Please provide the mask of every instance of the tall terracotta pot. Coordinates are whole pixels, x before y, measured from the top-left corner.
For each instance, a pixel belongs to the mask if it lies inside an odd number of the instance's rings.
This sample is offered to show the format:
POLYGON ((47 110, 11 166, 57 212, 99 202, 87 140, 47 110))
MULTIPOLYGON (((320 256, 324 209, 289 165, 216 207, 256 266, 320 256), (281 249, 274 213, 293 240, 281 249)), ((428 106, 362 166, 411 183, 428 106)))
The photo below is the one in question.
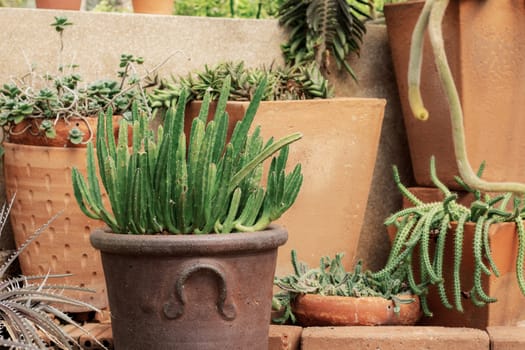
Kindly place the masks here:
MULTIPOLYGON (((71 296, 90 303, 99 308, 107 308, 107 298, 103 271, 99 252, 90 246, 89 237, 91 230, 98 226, 103 226, 102 222, 88 218, 82 213, 75 200, 71 179, 71 168, 76 167, 85 173, 86 163, 86 148, 46 147, 4 143, 5 154, 4 163, 5 186, 8 198, 16 197, 10 216, 16 245, 20 246, 35 230, 45 223, 54 215, 63 209, 63 212, 39 238, 25 249, 19 258, 21 269, 24 275, 66 274, 71 272, 72 276, 51 280, 55 284, 64 284, 94 289, 97 293, 75 292, 66 292, 71 296)), ((65 305, 63 310, 77 312, 90 310, 65 305)))
MULTIPOLYGON (((291 130, 300 130, 303 135, 302 139, 293 145, 294 152, 290 154, 290 164, 301 163, 304 176, 302 190, 292 208, 277 222, 287 228, 290 233, 288 242, 279 251, 277 263, 277 275, 283 275, 289 272, 289 258, 292 248, 301 251, 307 264, 311 266, 318 265, 319 252, 334 255, 344 247, 345 253, 344 265, 349 269, 353 266, 364 218, 377 154, 386 101, 382 99, 368 98, 334 98, 296 101, 265 101, 260 104, 254 123, 254 127, 260 124, 263 136, 283 137, 291 130)), ((230 122, 241 120, 248 105, 248 102, 228 102, 227 110, 230 114, 230 122)), ((187 118, 195 117, 198 113, 198 108, 189 107, 187 118)))
POLYGON ((159 349, 250 349, 267 350, 271 308, 272 288, 278 247, 286 242, 287 231, 279 226, 271 226, 264 231, 243 233, 196 235, 133 235, 117 234, 98 229, 90 235, 93 246, 100 249, 108 288, 115 348, 128 350, 159 349))
POLYGON ((174 6, 174 0, 132 0, 133 9, 135 13, 158 14, 162 14, 169 15, 173 14, 174 6))
MULTIPOLYGON (((448 7, 443 26, 445 44, 448 60, 459 92, 464 114, 466 145, 472 167, 477 168, 484 159, 488 163, 483 177, 489 180, 525 182, 525 119, 519 115, 525 107, 525 90, 522 85, 525 80, 525 60, 525 25, 525 4, 521 1, 503 1, 497 0, 475 1, 452 0, 448 7)), ((458 174, 451 136, 451 127, 448 105, 439 82, 429 41, 425 42, 422 72, 422 96, 430 115, 429 120, 423 123, 413 117, 408 105, 407 78, 410 45, 412 32, 424 1, 412 1, 405 3, 385 5, 385 14, 388 34, 407 134, 415 178, 418 186, 432 186, 429 174, 428 161, 431 155, 436 155, 438 177, 451 189, 460 189, 452 177, 458 174)))
POLYGON ((35 0, 36 6, 37 8, 46 9, 51 9, 72 10, 80 10, 81 4, 81 0, 35 0))

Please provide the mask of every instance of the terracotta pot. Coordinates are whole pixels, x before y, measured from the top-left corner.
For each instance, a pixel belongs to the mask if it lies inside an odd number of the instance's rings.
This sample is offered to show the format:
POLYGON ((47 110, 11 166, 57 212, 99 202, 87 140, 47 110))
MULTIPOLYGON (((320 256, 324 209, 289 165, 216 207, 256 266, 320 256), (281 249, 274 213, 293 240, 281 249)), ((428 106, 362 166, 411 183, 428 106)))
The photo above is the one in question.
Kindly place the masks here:
POLYGON ((81 4, 81 0, 35 0, 36 6, 37 8, 46 9, 52 9, 73 10, 80 10, 81 4))
POLYGON ((284 244, 287 238, 286 230, 278 226, 270 226, 266 231, 220 235, 128 235, 96 230, 91 234, 91 242, 101 253, 108 289, 114 345, 116 349, 136 350, 149 349, 268 349, 268 336, 270 320, 273 279, 278 246, 284 244))
MULTIPOLYGON (((287 228, 290 233, 288 242, 279 251, 277 263, 277 275, 285 275, 290 271, 289 257, 292 249, 300 250, 306 263, 311 266, 318 265, 319 250, 328 255, 335 255, 345 246, 345 255, 344 264, 349 269, 355 265, 355 255, 359 241, 375 165, 386 101, 382 99, 364 98, 335 98, 325 99, 294 101, 266 101, 261 103, 257 111, 253 126, 260 125, 263 138, 268 139, 271 135, 278 139, 294 131, 300 131, 304 137, 292 145, 289 157, 289 164, 301 163, 304 176, 302 189, 293 207, 281 218, 277 222, 287 228)), ((228 102, 231 130, 234 122, 243 118, 248 102, 228 102)), ((198 109, 190 107, 193 115, 187 114, 188 119, 198 114, 198 109)))
POLYGON ((399 299, 414 299, 414 302, 407 304, 401 304, 399 313, 394 312, 394 303, 390 300, 379 297, 361 297, 325 296, 313 294, 299 295, 295 300, 293 306, 293 311, 300 325, 308 327, 313 326, 356 326, 361 325, 365 326, 388 325, 414 325, 421 316, 419 297, 408 295, 400 295, 399 299))
MULTIPOLYGON (((55 214, 62 210, 63 212, 38 239, 28 246, 18 259, 24 276, 36 275, 73 273, 72 276, 53 280, 49 283, 86 287, 94 289, 96 293, 67 293, 71 296, 90 303, 100 308, 107 307, 104 276, 99 252, 92 248, 89 242, 89 235, 92 229, 98 226, 103 226, 102 222, 88 218, 82 213, 75 200, 71 180, 71 168, 76 167, 86 174, 86 149, 30 146, 4 143, 4 172, 7 198, 16 197, 10 216, 15 242, 18 247, 38 228, 45 223, 55 214)), ((65 311, 79 312, 89 310, 64 305, 65 311)))
POLYGON ((135 13, 158 14, 162 14, 169 15, 173 14, 174 6, 174 0, 154 0, 156 1, 148 0, 132 0, 133 9, 135 13))
MULTIPOLYGON (((419 323, 426 325, 457 327, 467 327, 484 329, 489 326, 513 326, 525 318, 525 297, 520 292, 516 279, 516 261, 518 238, 515 223, 499 223, 491 225, 489 233, 492 256, 500 272, 500 277, 482 275, 482 287, 489 296, 497 298, 498 302, 488 304, 483 307, 475 307, 470 300, 463 300, 464 313, 443 307, 436 289, 432 286, 427 297, 429 308, 433 313, 433 317, 423 317, 419 323)), ((471 290, 473 283, 472 277, 474 269, 474 258, 472 250, 475 227, 475 223, 467 223, 465 227, 463 245, 464 249, 462 259, 460 273, 462 290, 467 292, 471 290)), ((449 301, 452 297, 454 237, 453 233, 456 227, 456 223, 452 223, 451 228, 447 236, 445 247, 445 252, 450 252, 445 257, 445 262, 443 266, 443 273, 446 283, 446 288, 449 292, 449 301)), ((396 233, 396 228, 391 225, 388 229, 389 236, 392 242, 396 233)), ((435 242, 431 239, 430 246, 431 252, 435 247, 435 242)), ((417 268, 419 263, 413 263, 416 269, 415 276, 419 275, 417 268)), ((413 261, 419 261, 417 254, 413 261)))
MULTIPOLYGON (((85 119, 75 118, 70 118, 69 120, 59 119, 55 124, 56 138, 49 138, 45 136, 44 132, 38 128, 44 119, 26 119, 13 127, 9 137, 9 142, 14 143, 28 145, 56 147, 82 148, 86 147, 86 144, 90 139, 94 141, 96 136, 96 131, 98 118, 94 117, 84 118, 85 119), (78 144, 74 144, 69 141, 68 136, 71 129, 76 127, 84 134, 82 143, 78 144)), ((123 117, 119 115, 114 115, 113 120, 114 137, 118 137, 119 122, 123 117)))
MULTIPOLYGON (((487 166, 482 178, 497 181, 516 181, 525 182, 525 140, 525 119, 516 117, 525 107, 525 91, 522 87, 525 80, 525 70, 515 68, 525 66, 525 25, 525 7, 520 3, 513 1, 490 0, 482 1, 467 1, 453 0, 449 4, 444 22, 444 39, 449 63, 457 85, 463 109, 466 144, 471 165, 475 170, 485 159, 487 166)), ((413 117, 408 105, 407 80, 409 53, 412 32, 424 1, 413 1, 404 3, 385 5, 385 12, 388 34, 403 112, 415 178, 418 186, 432 186, 429 173, 428 160, 435 154, 438 176, 449 188, 461 190, 452 177, 458 174, 451 136, 451 126, 448 106, 437 75, 429 40, 425 42, 421 82, 422 96, 430 115, 429 120, 423 123, 413 117)))

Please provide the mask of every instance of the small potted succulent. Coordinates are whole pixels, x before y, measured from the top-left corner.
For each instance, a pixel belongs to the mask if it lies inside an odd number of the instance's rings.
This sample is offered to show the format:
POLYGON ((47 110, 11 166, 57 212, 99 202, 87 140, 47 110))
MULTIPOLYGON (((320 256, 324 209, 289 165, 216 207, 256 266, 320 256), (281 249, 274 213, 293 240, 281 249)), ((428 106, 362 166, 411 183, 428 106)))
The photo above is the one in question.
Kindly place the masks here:
MULTIPOLYGON (((0 87, 0 124, 3 130, 4 172, 7 198, 17 197, 11 215, 11 220, 16 244, 20 246, 34 230, 44 223, 56 211, 64 209, 64 214, 53 223, 51 228, 52 234, 42 236, 22 253, 19 260, 22 272, 27 275, 37 275, 49 271, 55 274, 68 274, 60 282, 65 284, 89 287, 98 291, 95 295, 78 294, 73 296, 84 298, 100 308, 107 307, 103 274, 99 256, 89 243, 88 234, 90 227, 101 225, 97 221, 85 218, 73 199, 73 191, 69 177, 72 166, 84 168, 86 156, 86 143, 95 136, 98 113, 112 108, 116 119, 129 117, 132 101, 138 101, 140 109, 147 111, 143 82, 136 72, 138 64, 142 64, 143 59, 132 55, 122 55, 117 80, 107 79, 84 83, 76 65, 62 63, 68 60, 63 53, 65 35, 72 24, 67 17, 58 16, 51 25, 60 38, 60 53, 56 73, 40 72, 37 66, 23 77, 13 78, 0 87)), ((87 310, 66 309, 73 312, 87 310)))
POLYGON ((304 263, 298 261, 296 252, 292 249, 291 260, 294 272, 289 275, 281 277, 275 277, 274 284, 282 290, 274 296, 273 307, 277 314, 273 321, 277 323, 291 322, 305 327, 314 326, 397 325, 407 325, 414 324, 421 316, 419 299, 411 290, 406 279, 406 272, 400 269, 400 273, 375 278, 371 271, 363 270, 361 260, 357 263, 353 271, 347 272, 342 262, 343 254, 338 252, 333 259, 327 256, 321 258, 319 268, 310 268, 304 263))
POLYGON ((189 134, 184 133, 184 103, 168 111, 163 124, 155 133, 134 109, 132 148, 128 148, 126 128, 128 121, 122 121, 118 144, 112 135, 112 118, 100 116, 96 144, 96 156, 93 143, 88 145, 88 170, 87 181, 77 169, 73 169, 73 183, 78 204, 89 217, 105 220, 108 228, 93 231, 91 243, 101 251, 108 289, 115 347, 126 349, 163 348, 191 349, 200 348, 234 348, 267 349, 271 306, 272 282, 276 261, 277 247, 285 243, 288 234, 283 227, 269 224, 280 217, 294 202, 302 182, 301 166, 297 165, 289 174, 285 171, 288 155, 288 145, 302 137, 298 132, 277 140, 263 141, 259 127, 248 133, 265 88, 264 79, 258 88, 244 118, 238 123, 229 141, 226 135, 228 120, 225 108, 229 87, 228 78, 221 93, 213 121, 206 122, 211 95, 206 95, 198 118, 194 119, 189 134), (263 178, 263 161, 273 157, 265 175, 266 189, 260 183, 263 178), (99 179, 107 192, 110 208, 104 203, 99 186, 99 179))

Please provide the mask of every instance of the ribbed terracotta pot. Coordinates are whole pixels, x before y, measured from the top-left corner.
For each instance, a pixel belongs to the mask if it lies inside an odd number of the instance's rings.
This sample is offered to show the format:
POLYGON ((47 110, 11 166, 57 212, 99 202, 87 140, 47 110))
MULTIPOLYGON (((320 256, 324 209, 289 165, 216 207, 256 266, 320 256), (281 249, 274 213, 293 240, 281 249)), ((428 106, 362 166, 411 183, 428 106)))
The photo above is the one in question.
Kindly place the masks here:
POLYGON ((135 13, 156 14, 162 14, 169 15, 173 14, 174 4, 174 0, 132 0, 133 9, 135 13))
MULTIPOLYGON (((86 174, 86 148, 43 147, 13 144, 5 142, 4 170, 7 198, 16 197, 10 216, 15 242, 18 247, 38 228, 45 223, 54 215, 63 210, 61 214, 39 238, 27 247, 18 259, 24 276, 71 273, 72 276, 53 280, 49 283, 86 287, 94 289, 97 293, 66 292, 71 296, 90 303, 100 308, 107 307, 106 289, 99 252, 90 245, 89 238, 90 233, 96 226, 103 226, 102 222, 88 218, 83 214, 75 201, 71 178, 72 167, 76 167, 86 174)), ((64 305, 65 311, 79 312, 90 310, 64 305)))
MULTIPOLYGON (((356 264, 355 255, 359 241, 376 160, 386 102, 384 99, 368 98, 334 98, 326 99, 283 101, 265 101, 260 104, 252 127, 260 125, 263 137, 283 137, 295 130, 299 130, 304 136, 301 140, 293 144, 289 160, 290 164, 301 163, 304 180, 301 191, 293 207, 276 222, 286 227, 290 233, 289 240, 279 251, 277 263, 277 275, 286 275, 289 271, 289 259, 292 248, 300 251, 308 265, 313 266, 319 264, 317 257, 320 251, 328 255, 336 255, 344 246, 345 252, 344 264, 349 269, 356 264)), ((243 118, 248 102, 228 102, 227 108, 231 123, 243 118)), ((187 118, 196 117, 199 109, 190 107, 187 118)))
MULTIPOLYGON (((525 70, 517 67, 525 67, 525 4, 521 1, 486 0, 482 1, 451 0, 443 23, 444 41, 448 59, 458 90, 463 108, 466 145, 472 167, 476 169, 483 160, 487 165, 483 175, 484 179, 496 181, 516 181, 525 182, 525 118, 519 117, 525 106, 525 90, 522 85, 525 80, 525 70)), ((428 164, 431 154, 436 156, 437 175, 449 188, 462 190, 453 177, 458 174, 451 135, 451 126, 448 104, 439 81, 429 40, 425 40, 421 83, 422 97, 429 114, 429 119, 425 122, 414 119, 408 104, 407 77, 411 35, 424 1, 412 1, 403 3, 384 5, 388 35, 404 118, 415 179, 419 186, 433 186, 430 179, 428 164)))
MULTIPOLYGON (((429 309, 433 312, 433 317, 423 317, 419 324, 428 325, 454 327, 464 327, 485 329, 490 326, 514 326, 520 321, 525 320, 525 297, 521 293, 516 278, 516 261, 518 241, 518 236, 515 223, 497 223, 490 226, 489 236, 492 256, 500 273, 500 277, 482 275, 482 287, 489 296, 497 298, 497 302, 488 304, 482 307, 475 307, 469 299, 462 302, 464 312, 448 309, 442 305, 436 288, 431 286, 427 297, 429 309)), ((474 257, 472 249, 474 239, 475 223, 467 223, 465 226, 463 242, 463 252, 460 272, 461 280, 461 288, 466 298, 473 285, 474 257)), ((453 222, 445 243, 445 262, 442 267, 449 298, 452 298, 453 265, 455 221, 453 222)), ((395 227, 389 225, 388 230, 391 241, 395 238, 396 231, 395 227)), ((419 275, 417 269, 419 257, 412 258, 416 269, 415 276, 419 275)), ((430 239, 430 252, 435 248, 435 241, 430 239)), ((484 259, 486 266, 489 263, 484 259)))
POLYGON ((250 349, 267 350, 270 319, 273 281, 278 247, 286 242, 287 231, 279 226, 271 226, 264 231, 243 233, 196 235, 133 235, 117 234, 98 229, 90 235, 93 246, 100 249, 108 288, 113 336, 115 348, 128 350, 159 349, 250 349))
POLYGON ((294 314, 297 318, 298 324, 308 327, 323 326, 356 326, 360 325, 365 326, 388 325, 412 325, 416 323, 421 315, 419 297, 410 295, 400 295, 399 299, 415 299, 412 303, 404 304, 400 304, 400 309, 397 313, 393 310, 395 306, 392 300, 379 297, 362 297, 326 296, 314 294, 304 294, 296 297, 292 306, 294 314))
POLYGON ((81 5, 81 0, 35 0, 36 6, 37 8, 46 9, 51 9, 72 10, 79 10, 81 5))

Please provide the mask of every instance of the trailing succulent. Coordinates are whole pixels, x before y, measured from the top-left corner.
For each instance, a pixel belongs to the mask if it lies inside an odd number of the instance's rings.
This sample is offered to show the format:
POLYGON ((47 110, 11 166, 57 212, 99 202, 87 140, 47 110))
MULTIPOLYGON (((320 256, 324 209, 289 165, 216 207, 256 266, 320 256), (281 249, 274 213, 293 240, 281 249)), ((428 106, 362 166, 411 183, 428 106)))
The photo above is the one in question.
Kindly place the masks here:
MULTIPOLYGON (((119 80, 106 79, 87 83, 82 83, 82 78, 76 71, 77 65, 73 64, 64 65, 60 62, 57 74, 38 74, 33 67, 26 76, 19 78, 14 78, 0 87, 0 123, 6 135, 28 132, 33 134, 44 135, 49 138, 56 138, 55 124, 58 119, 86 122, 85 118, 97 116, 100 111, 106 111, 111 108, 115 114, 127 116, 133 102, 138 101, 141 109, 147 110, 147 101, 143 91, 145 79, 137 77, 135 65, 143 64, 143 58, 123 53, 120 60, 120 69, 117 73, 119 80), (43 122, 38 124, 29 123, 21 129, 15 127, 25 120, 43 122)), ((60 56, 58 60, 62 61, 63 43, 63 33, 66 27, 73 24, 65 17, 55 17, 55 22, 51 24, 60 36, 60 56)), ((74 126, 69 131, 69 139, 74 145, 83 142, 84 136, 80 129, 74 126)))
MULTIPOLYGON (((272 138, 264 143, 258 126, 249 134, 250 127, 266 86, 264 79, 257 89, 244 117, 236 126, 230 140, 225 139, 229 119, 225 110, 230 83, 227 78, 222 90, 214 119, 206 124, 210 102, 210 94, 206 94, 198 117, 193 120, 189 136, 184 133, 184 103, 177 104, 177 109, 168 110, 163 126, 159 127, 156 134, 148 127, 146 119, 139 116, 137 108, 133 110, 133 122, 122 120, 117 144, 112 133, 112 118, 100 116, 96 141, 96 148, 100 178, 108 196, 112 211, 105 209, 97 177, 93 143, 88 144, 88 170, 87 182, 77 169, 73 169, 73 183, 75 195, 79 206, 88 217, 104 220, 113 232, 120 233, 149 234, 168 232, 172 234, 250 231, 263 229, 272 221, 280 217, 296 200, 302 181, 301 168, 299 164, 289 173, 285 173, 289 144, 299 139, 301 134, 295 133, 276 141, 272 138), (273 157, 268 171, 266 189, 261 184, 263 172, 262 162, 279 151, 278 155, 273 157), (133 130, 132 148, 128 148, 128 126, 133 130)), ((180 97, 183 101, 187 97, 184 89, 180 97)))
MULTIPOLYGON (((443 194, 445 200, 431 203, 425 203, 415 196, 401 183, 397 169, 394 166, 394 179, 401 193, 410 201, 413 206, 399 211, 386 219, 385 225, 396 225, 397 232, 386 264, 383 269, 373 274, 374 278, 383 278, 393 273, 406 272, 411 289, 421 297, 423 310, 427 315, 431 315, 425 297, 431 284, 436 286, 442 303, 446 308, 454 308, 459 311, 463 310, 462 301, 466 295, 476 307, 497 301, 483 290, 482 275, 500 275, 491 253, 489 232, 491 225, 500 222, 512 222, 516 224, 519 243, 516 264, 516 276, 521 291, 525 296, 525 279, 523 275, 525 252, 525 230, 523 222, 525 208, 521 197, 513 197, 511 193, 492 196, 471 188, 458 177, 455 179, 474 195, 475 199, 469 207, 457 203, 457 194, 453 193, 437 178, 434 159, 432 157, 430 169, 432 181, 443 194), (461 284, 460 268, 465 247, 463 243, 465 224, 470 222, 475 224, 474 242, 471 248, 474 256, 474 269, 471 283, 466 291, 461 284), (453 262, 453 281, 447 281, 443 275, 443 266, 446 260, 453 262), (448 239, 453 240, 454 250, 451 258, 446 258, 445 243, 448 239), (413 271, 416 263, 420 272, 418 282, 413 271), (453 301, 450 301, 447 291, 451 286, 453 301), (419 255, 419 261, 412 260, 419 255), (514 210, 508 210, 511 204, 514 210)), ((478 172, 479 178, 483 170, 483 165, 478 172)))
MULTIPOLYGON (((17 249, 0 268, 0 348, 5 349, 19 349, 28 350, 49 349, 50 341, 56 349, 81 349, 80 345, 74 338, 70 336, 60 324, 69 324, 74 326, 92 339, 102 350, 107 348, 93 337, 84 328, 65 313, 60 310, 58 304, 66 304, 90 309, 94 311, 99 311, 90 304, 66 296, 61 293, 65 290, 72 290, 90 292, 94 292, 84 288, 65 285, 52 285, 47 283, 54 278, 66 276, 64 275, 26 276, 10 277, 6 275, 10 266, 27 246, 45 231, 58 214, 37 230, 17 249)), ((13 200, 9 205, 4 204, 0 210, 0 232, 2 232, 8 216, 13 200)))
POLYGON ((218 98, 226 77, 230 76, 231 82, 228 100, 235 101, 251 101, 257 88, 264 79, 268 82, 261 100, 297 100, 319 98, 328 98, 333 96, 333 90, 314 63, 305 66, 268 68, 263 67, 247 68, 242 61, 236 62, 228 61, 211 66, 205 65, 203 70, 190 73, 184 77, 172 76, 170 80, 163 80, 158 87, 149 94, 149 100, 152 108, 175 106, 183 90, 190 91, 187 100, 202 100, 206 93, 210 93, 212 99, 218 98))
POLYGON ((283 291, 274 295, 272 309, 283 312, 281 317, 272 320, 277 323, 284 323, 289 320, 294 324, 296 319, 292 309, 293 300, 300 294, 315 294, 329 296, 368 297, 381 297, 393 301, 395 306, 394 311, 399 312, 401 303, 412 303, 415 299, 399 297, 404 294, 408 295, 413 294, 404 279, 404 271, 399 270, 397 274, 374 277, 370 271, 363 271, 361 261, 357 264, 352 272, 346 272, 341 260, 345 254, 339 253, 332 259, 326 256, 321 258, 319 267, 310 269, 305 263, 298 261, 296 251, 291 250, 291 261, 295 273, 282 277, 274 277, 274 284, 283 291))

